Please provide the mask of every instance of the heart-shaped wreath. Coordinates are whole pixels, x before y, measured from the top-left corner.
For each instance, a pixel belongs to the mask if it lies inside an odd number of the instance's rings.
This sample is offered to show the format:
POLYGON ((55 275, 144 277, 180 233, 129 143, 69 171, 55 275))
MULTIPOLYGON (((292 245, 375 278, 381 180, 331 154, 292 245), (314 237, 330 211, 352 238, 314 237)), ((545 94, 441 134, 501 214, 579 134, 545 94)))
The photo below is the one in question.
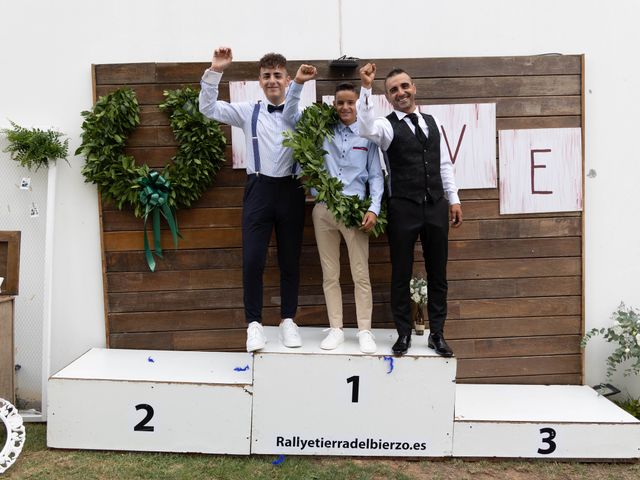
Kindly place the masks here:
POLYGON ((170 115, 170 125, 179 144, 178 152, 160 172, 151 169, 146 165, 137 165, 133 157, 124 153, 125 142, 129 134, 140 122, 138 102, 134 91, 128 88, 119 89, 99 98, 92 111, 83 111, 82 142, 75 154, 86 156, 86 163, 82 171, 86 181, 96 184, 103 198, 121 209, 125 206, 132 207, 135 215, 144 218, 144 241, 145 255, 151 272, 155 270, 154 253, 162 258, 160 239, 160 216, 166 219, 176 245, 179 234, 175 214, 177 208, 190 207, 211 185, 225 160, 224 155, 226 140, 217 122, 208 119, 198 110, 198 93, 194 88, 187 88, 163 92, 166 100, 158 107, 170 115), (153 219, 154 251, 150 250, 147 238, 146 224, 149 218, 153 219))

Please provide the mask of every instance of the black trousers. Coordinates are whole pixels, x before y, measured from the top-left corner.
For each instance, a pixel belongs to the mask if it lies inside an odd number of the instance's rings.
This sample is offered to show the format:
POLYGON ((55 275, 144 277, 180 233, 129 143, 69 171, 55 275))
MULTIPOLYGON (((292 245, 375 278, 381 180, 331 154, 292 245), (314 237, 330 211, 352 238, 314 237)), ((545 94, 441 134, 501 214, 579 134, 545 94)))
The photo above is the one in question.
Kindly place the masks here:
POLYGON ((281 318, 294 318, 297 311, 299 282, 299 262, 303 233, 305 209, 305 194, 299 180, 291 177, 274 178, 263 175, 249 175, 245 187, 243 205, 242 230, 243 260, 243 283, 245 316, 247 323, 254 321, 262 322, 263 292, 263 276, 269 243, 275 227, 278 261, 280 272, 281 318))
POLYGON ((394 320, 399 335, 410 335, 412 326, 409 283, 412 276, 415 244, 420 237, 425 267, 427 275, 428 295, 427 309, 431 333, 442 333, 447 313, 447 290, 446 267, 448 256, 448 201, 443 197, 434 202, 425 201, 420 204, 404 198, 393 197, 389 199, 388 220, 388 235, 392 268, 391 291, 391 306, 394 320))

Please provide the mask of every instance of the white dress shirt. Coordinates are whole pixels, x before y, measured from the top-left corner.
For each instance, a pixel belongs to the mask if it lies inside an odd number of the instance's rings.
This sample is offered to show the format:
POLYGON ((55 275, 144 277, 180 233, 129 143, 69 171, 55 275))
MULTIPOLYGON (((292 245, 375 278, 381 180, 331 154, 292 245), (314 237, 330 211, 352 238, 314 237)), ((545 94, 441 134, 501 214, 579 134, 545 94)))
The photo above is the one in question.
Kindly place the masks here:
MULTIPOLYGON (((222 77, 222 73, 207 69, 201 80, 201 89, 199 99, 199 110, 207 117, 217 121, 241 128, 244 132, 246 144, 246 169, 248 175, 256 172, 253 148, 251 124, 255 103, 249 102, 230 103, 218 99, 220 81, 222 77)), ((283 177, 292 175, 293 158, 291 149, 282 145, 284 130, 292 130, 294 126, 286 121, 282 111, 269 113, 267 109, 267 103, 261 102, 257 125, 258 146, 260 157, 260 173, 272 177, 283 177)))

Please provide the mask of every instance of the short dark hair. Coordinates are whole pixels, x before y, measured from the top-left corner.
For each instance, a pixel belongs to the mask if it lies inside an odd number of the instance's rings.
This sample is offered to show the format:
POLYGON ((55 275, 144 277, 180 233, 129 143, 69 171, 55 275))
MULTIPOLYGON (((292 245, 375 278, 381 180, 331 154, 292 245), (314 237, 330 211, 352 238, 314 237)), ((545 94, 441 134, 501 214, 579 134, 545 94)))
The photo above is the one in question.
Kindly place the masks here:
POLYGON ((357 94, 357 92, 356 88, 354 84, 350 82, 344 82, 337 84, 335 88, 335 94, 336 94, 340 91, 351 91, 357 94))
POLYGON ((385 80, 392 77, 403 73, 409 75, 406 71, 401 68, 395 67, 389 72, 385 78, 385 80))
POLYGON ((384 84, 385 86, 385 91, 386 89, 386 84, 388 79, 397 75, 404 74, 405 74, 411 78, 411 77, 405 70, 401 68, 396 67, 389 71, 389 72, 385 78, 384 84))
POLYGON ((283 55, 277 53, 271 52, 266 54, 259 60, 258 65, 258 69, 265 68, 276 68, 281 67, 286 70, 287 60, 283 55))

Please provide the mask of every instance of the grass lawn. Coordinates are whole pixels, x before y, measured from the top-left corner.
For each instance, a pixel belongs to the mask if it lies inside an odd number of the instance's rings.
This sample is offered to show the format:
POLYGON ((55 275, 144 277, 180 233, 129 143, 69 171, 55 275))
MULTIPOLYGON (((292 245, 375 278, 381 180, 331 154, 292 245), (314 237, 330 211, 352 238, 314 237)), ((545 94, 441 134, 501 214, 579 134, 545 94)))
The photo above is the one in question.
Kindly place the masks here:
POLYGON ((248 457, 213 455, 79 451, 46 449, 46 426, 42 424, 27 424, 27 439, 26 444, 18 460, 1 478, 6 479, 205 479, 236 480, 270 479, 311 480, 405 480, 411 479, 474 480, 496 479, 505 480, 589 479, 640 480, 640 464, 562 463, 547 461, 466 461, 451 459, 433 461, 423 460, 342 458, 338 457, 286 457, 281 465, 271 465, 276 456, 254 456, 248 457))

